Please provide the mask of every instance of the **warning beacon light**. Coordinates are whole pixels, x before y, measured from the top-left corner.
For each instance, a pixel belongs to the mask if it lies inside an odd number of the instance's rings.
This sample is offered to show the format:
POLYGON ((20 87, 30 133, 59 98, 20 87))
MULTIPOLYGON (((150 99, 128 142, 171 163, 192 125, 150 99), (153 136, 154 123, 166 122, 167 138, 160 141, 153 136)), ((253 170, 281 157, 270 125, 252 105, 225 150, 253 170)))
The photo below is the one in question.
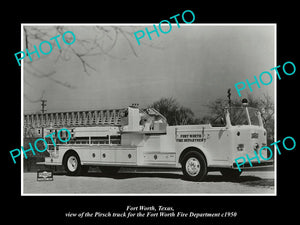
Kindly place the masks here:
POLYGON ((248 105, 248 101, 245 97, 243 100, 242 98, 242 104, 243 106, 247 106, 248 105))

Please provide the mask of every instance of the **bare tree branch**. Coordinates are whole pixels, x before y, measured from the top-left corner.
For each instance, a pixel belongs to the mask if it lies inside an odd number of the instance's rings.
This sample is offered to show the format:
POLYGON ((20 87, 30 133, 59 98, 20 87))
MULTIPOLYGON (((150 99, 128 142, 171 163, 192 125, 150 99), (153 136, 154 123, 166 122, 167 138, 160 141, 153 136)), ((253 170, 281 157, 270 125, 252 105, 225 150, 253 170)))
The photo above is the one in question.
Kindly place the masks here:
MULTIPOLYGON (((67 88, 77 88, 67 81, 63 81, 58 78, 55 78, 56 71, 41 71, 36 65, 37 61, 44 63, 44 60, 50 60, 52 61, 46 64, 54 64, 68 61, 74 57, 80 61, 84 74, 91 75, 91 71, 97 71, 96 67, 91 64, 90 57, 106 56, 112 59, 126 60, 127 56, 125 55, 115 54, 113 51, 119 42, 124 46, 123 39, 133 54, 136 58, 138 55, 134 45, 135 39, 133 34, 130 30, 131 27, 105 26, 80 26, 76 27, 72 26, 71 27, 63 26, 23 26, 24 33, 24 48, 31 51, 34 46, 38 47, 40 42, 46 40, 54 43, 52 50, 51 55, 46 57, 40 54, 40 57, 34 56, 33 61, 30 61, 29 57, 25 57, 23 60, 25 64, 24 68, 26 72, 26 76, 24 76, 25 83, 27 86, 31 86, 29 77, 30 78, 48 79, 57 84, 67 88), (71 31, 77 29, 76 38, 76 45, 60 45, 60 49, 55 43, 55 40, 49 40, 58 34, 62 36, 67 31, 71 31), (85 35, 88 32, 90 36, 85 35)), ((27 94, 25 99, 31 102, 36 100, 31 100, 27 94)), ((72 42, 68 39, 68 35, 65 35, 64 40, 72 42)), ((146 46, 155 47, 153 44, 145 44, 146 46)))
POLYGON ((132 44, 126 35, 123 31, 124 30, 122 30, 118 28, 127 41, 131 49, 135 56, 137 56, 137 54, 132 44))

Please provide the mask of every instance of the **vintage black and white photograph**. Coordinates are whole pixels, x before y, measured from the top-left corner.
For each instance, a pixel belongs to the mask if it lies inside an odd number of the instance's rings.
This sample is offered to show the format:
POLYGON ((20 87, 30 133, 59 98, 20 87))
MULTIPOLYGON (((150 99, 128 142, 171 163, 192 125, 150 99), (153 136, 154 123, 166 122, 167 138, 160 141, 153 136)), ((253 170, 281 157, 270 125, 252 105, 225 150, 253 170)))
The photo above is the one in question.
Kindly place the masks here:
MULTIPOLYGON (((22 79, 22 145, 24 149, 21 159, 21 195, 248 195, 277 195, 277 178, 276 152, 272 144, 276 139, 276 70, 271 68, 276 67, 276 24, 202 24, 166 23, 158 24, 35 24, 23 23, 21 28, 22 40, 22 50, 16 57, 16 64, 21 63, 22 79)), ((289 72, 291 65, 285 65, 289 72)))

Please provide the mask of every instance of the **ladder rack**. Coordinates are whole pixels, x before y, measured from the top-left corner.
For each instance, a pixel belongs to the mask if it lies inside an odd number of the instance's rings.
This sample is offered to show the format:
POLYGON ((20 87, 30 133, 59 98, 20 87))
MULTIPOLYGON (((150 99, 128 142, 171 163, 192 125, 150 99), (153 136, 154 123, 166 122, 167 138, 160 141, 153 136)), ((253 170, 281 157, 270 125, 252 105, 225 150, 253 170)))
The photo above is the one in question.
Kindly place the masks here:
POLYGON ((97 110, 83 111, 61 112, 48 113, 40 114, 42 113, 32 114, 28 114, 24 115, 24 128, 29 128, 52 127, 64 127, 99 126, 103 125, 104 126, 120 126, 121 114, 126 109, 115 109, 111 110, 97 110))

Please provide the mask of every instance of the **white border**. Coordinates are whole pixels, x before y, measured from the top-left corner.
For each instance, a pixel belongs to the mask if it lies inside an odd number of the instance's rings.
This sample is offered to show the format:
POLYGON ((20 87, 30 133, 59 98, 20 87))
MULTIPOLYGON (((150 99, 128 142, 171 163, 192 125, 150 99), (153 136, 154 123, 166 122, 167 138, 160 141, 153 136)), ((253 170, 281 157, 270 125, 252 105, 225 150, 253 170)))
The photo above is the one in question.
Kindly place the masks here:
MULTIPOLYGON (((23 180, 23 154, 21 154, 21 196, 277 196, 277 153, 278 152, 274 151, 275 155, 274 160, 274 193, 256 194, 258 193, 242 193, 238 194, 234 193, 226 194, 219 193, 213 194, 214 193, 200 194, 188 194, 162 193, 148 194, 138 193, 134 194, 130 193, 102 194, 90 193, 92 194, 72 194, 50 193, 46 194, 38 193, 37 194, 31 193, 24 193, 23 180)), ((94 23, 35 23, 21 23, 21 49, 23 49, 23 26, 58 26, 56 25, 65 26, 94 26, 98 25, 105 26, 148 26, 154 24, 152 23, 112 23, 106 23, 104 24, 94 23)), ((219 23, 193 23, 191 24, 180 24, 180 26, 245 26, 274 26, 274 68, 277 64, 277 23, 225 23, 227 24, 219 23)), ((21 65, 21 146, 25 145, 23 142, 24 116, 23 114, 24 110, 23 104, 24 102, 24 67, 22 62, 21 65)), ((274 135, 275 143, 277 140, 277 79, 273 79, 275 80, 274 87, 274 118, 275 122, 274 126, 274 135)))

